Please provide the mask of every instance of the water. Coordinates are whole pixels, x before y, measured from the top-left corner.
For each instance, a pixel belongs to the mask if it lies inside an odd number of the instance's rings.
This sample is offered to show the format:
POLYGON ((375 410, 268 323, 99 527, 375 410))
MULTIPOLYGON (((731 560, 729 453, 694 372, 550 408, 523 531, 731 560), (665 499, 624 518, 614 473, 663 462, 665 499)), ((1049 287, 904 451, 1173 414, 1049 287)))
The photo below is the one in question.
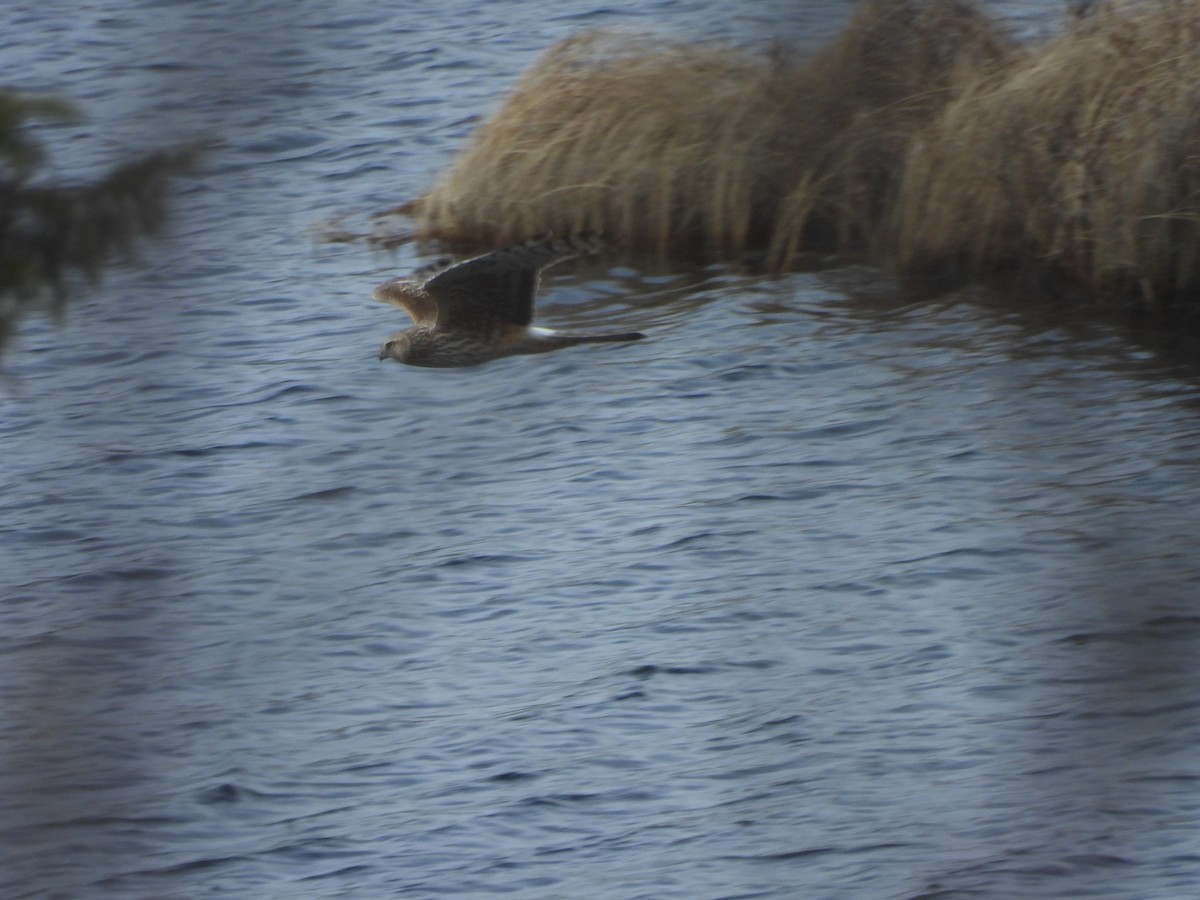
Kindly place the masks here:
MULTIPOLYGON (((368 297, 371 286, 421 261, 410 247, 391 255, 310 240, 309 229, 338 213, 384 207, 420 193, 538 50, 583 26, 622 23, 749 39, 784 26, 812 38, 838 30, 846 3, 758 5, 732 20, 711 3, 497 3, 415 12, 405 4, 143 3, 8 6, 0 46, 23 86, 65 91, 87 105, 91 124, 48 132, 70 173, 137 146, 216 131, 226 144, 179 193, 175 231, 77 302, 62 328, 31 320, 6 360, 0 633, 0 879, 5 897, 845 897, 1188 896, 1198 886, 1198 727, 1200 420, 1195 368, 1103 321, 989 296, 903 297, 854 268, 765 279, 720 270, 648 272, 616 257, 555 271, 540 307, 547 323, 647 331, 648 341, 501 361, 478 371, 424 371, 377 363, 377 345, 403 321, 368 297)), ((1022 27, 1044 27, 1051 4, 1008 5, 1022 27)))

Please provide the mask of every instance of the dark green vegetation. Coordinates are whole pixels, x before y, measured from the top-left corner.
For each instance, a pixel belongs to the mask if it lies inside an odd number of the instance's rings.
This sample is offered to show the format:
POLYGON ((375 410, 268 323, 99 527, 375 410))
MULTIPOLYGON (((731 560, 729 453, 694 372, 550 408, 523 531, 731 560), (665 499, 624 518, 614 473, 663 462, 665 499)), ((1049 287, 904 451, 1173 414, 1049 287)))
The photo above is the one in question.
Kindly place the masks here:
POLYGON ((107 261, 131 254, 138 239, 156 231, 164 221, 168 177, 184 169, 195 156, 192 150, 175 150, 152 153, 119 165, 88 184, 60 184, 48 182, 42 177, 48 161, 46 149, 32 134, 34 121, 74 121, 80 115, 74 108, 60 99, 28 96, 0 90, 0 349, 11 336, 21 316, 35 310, 61 315, 66 306, 72 286, 82 280, 96 281, 107 261))

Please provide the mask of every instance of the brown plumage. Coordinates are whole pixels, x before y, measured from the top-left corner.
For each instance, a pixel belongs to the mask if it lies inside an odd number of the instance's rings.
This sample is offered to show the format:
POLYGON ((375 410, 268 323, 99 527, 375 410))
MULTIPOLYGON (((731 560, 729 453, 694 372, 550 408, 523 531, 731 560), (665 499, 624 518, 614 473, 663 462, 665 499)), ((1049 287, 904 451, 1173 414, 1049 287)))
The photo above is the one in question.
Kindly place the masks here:
POLYGON ((628 341, 645 337, 639 333, 603 334, 561 332, 533 326, 534 302, 541 270, 555 263, 601 248, 596 238, 539 238, 454 264, 448 258, 416 271, 410 279, 392 279, 376 287, 374 297, 401 307, 414 319, 414 326, 392 335, 380 350, 379 358, 422 367, 468 367, 511 355, 547 352, 582 343, 628 341))

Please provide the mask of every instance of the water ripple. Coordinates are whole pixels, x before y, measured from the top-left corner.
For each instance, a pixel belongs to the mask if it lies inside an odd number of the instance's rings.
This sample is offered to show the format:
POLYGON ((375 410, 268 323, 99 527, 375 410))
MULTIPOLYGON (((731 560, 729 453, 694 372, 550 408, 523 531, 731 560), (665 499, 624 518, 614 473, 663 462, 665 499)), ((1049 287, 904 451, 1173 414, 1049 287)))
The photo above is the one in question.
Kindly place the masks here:
POLYGON ((733 18, 709 4, 488 4, 421 18, 393 4, 83 3, 67 18, 21 0, 0 43, 29 88, 64 90, 84 103, 89 122, 44 126, 66 175, 94 172, 117 149, 215 131, 222 140, 179 194, 171 232, 74 304, 63 327, 31 321, 7 359, 14 386, 3 408, 0 725, 4 896, 587 896, 620 897, 1185 896, 1196 882, 1197 564, 1199 426, 1195 372, 1100 319, 1082 324, 1007 296, 911 297, 865 266, 767 279, 721 267, 648 272, 615 255, 546 274, 540 316, 559 326, 637 328, 650 338, 626 348, 585 348, 455 373, 382 366, 373 351, 401 321, 368 290, 439 249, 408 245, 386 254, 310 241, 313 224, 417 197, 542 46, 586 24, 656 24, 729 38, 837 28, 838 4, 748 7, 733 18))

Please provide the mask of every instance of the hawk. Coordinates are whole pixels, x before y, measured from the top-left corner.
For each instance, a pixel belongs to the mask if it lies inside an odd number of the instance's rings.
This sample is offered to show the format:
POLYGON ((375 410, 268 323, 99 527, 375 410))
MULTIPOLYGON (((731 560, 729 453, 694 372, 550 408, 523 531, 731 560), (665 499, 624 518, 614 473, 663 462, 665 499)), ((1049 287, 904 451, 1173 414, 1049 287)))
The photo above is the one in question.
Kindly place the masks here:
POLYGON ((631 341, 645 337, 639 333, 600 334, 568 332, 533 326, 534 300, 541 270, 563 260, 599 250, 599 241, 585 237, 565 238, 544 237, 452 264, 448 257, 415 272, 411 279, 390 279, 374 290, 374 298, 399 306, 413 318, 414 325, 389 337, 380 350, 379 358, 421 367, 470 367, 511 355, 547 352, 582 343, 631 341))

